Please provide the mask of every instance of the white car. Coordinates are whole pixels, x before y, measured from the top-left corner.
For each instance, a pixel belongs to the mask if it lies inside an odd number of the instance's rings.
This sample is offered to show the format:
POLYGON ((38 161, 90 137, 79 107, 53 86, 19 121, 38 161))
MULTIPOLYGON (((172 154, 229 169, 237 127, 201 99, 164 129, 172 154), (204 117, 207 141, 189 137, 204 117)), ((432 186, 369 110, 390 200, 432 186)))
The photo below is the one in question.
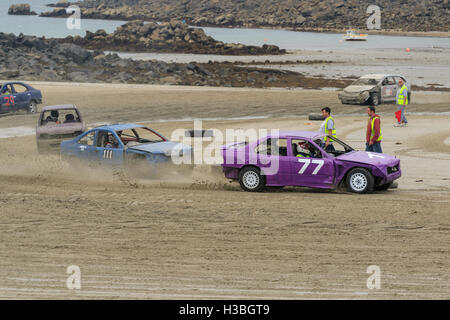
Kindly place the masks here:
POLYGON ((354 82, 349 86, 343 89, 338 95, 338 97, 343 104, 362 104, 367 103, 372 105, 376 105, 387 102, 395 102, 397 90, 399 89, 398 83, 401 78, 404 82, 408 89, 408 98, 411 102, 411 88, 410 84, 405 77, 400 75, 380 74, 370 74, 361 77, 354 82))

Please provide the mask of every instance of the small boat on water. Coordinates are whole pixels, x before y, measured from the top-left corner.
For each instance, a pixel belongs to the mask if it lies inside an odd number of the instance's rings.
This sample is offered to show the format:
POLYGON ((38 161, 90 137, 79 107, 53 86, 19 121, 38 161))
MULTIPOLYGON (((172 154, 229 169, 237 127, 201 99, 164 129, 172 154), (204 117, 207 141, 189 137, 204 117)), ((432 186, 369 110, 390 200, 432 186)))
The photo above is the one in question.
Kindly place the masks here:
POLYGON ((347 30, 346 34, 344 37, 345 41, 367 41, 368 34, 365 34, 357 33, 355 29, 349 29, 351 30, 347 30))

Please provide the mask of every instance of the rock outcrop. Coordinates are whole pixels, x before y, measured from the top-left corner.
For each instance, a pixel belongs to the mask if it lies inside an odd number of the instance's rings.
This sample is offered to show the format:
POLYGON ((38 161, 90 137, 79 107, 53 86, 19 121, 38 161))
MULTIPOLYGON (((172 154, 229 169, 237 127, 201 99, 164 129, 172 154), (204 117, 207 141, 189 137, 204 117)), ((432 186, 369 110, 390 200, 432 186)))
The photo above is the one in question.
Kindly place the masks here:
POLYGON ((109 34, 103 30, 99 30, 94 33, 87 31, 85 37, 68 37, 63 41, 78 44, 90 49, 95 49, 134 52, 176 52, 206 54, 237 55, 274 55, 287 53, 285 50, 273 45, 253 46, 248 46, 241 44, 230 44, 217 41, 211 37, 206 35, 202 29, 189 27, 183 23, 175 21, 160 24, 154 23, 145 23, 142 21, 132 21, 118 27, 113 33, 109 34))
MULTIPOLYGON (((381 28, 385 30, 418 31, 449 31, 449 13, 450 7, 449 0, 379 0, 375 1, 353 0, 330 0, 326 1, 314 0, 230 0, 226 1, 212 0, 161 0, 157 1, 137 0, 85 0, 78 3, 82 8, 82 15, 86 18, 159 21, 184 20, 189 24, 197 26, 250 27, 280 27, 304 30, 312 30, 323 31, 341 29, 345 29, 349 27, 366 28, 366 22, 370 14, 366 13, 368 6, 374 4, 380 6, 382 21, 381 28)), ((61 11, 45 13, 46 16, 61 16, 66 13, 61 11)))
MULTIPOLYGON (((167 63, 155 60, 149 61, 138 61, 120 58, 117 54, 106 54, 102 51, 85 49, 73 43, 62 43, 60 39, 48 39, 29 36, 0 33, 0 79, 11 79, 53 81, 97 82, 119 83, 166 84, 180 85, 242 87, 295 87, 299 86, 310 87, 311 83, 317 86, 321 79, 314 79, 313 82, 298 73, 271 69, 261 69, 253 67, 242 67, 236 64, 211 62, 202 64, 196 63, 167 63)), ((326 80, 331 83, 323 84, 330 87, 333 80, 326 80)))
POLYGON ((31 8, 29 4, 14 4, 9 7, 8 12, 9 15, 37 15, 37 13, 33 11, 31 11, 31 8))

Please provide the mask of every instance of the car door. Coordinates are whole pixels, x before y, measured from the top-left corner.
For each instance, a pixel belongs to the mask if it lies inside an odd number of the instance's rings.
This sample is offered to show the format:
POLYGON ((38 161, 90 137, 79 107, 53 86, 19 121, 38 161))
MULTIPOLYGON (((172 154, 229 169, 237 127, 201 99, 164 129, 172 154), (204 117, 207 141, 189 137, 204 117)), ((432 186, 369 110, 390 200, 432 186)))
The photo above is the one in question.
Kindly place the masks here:
POLYGON ((13 93, 13 89, 11 85, 9 84, 5 84, 1 89, 1 95, 0 97, 1 101, 0 103, 2 112, 8 112, 16 110, 16 107, 15 96, 13 93), (7 89, 10 93, 8 94, 4 94, 7 89))
POLYGON ((75 146, 74 155, 81 160, 96 161, 98 160, 98 152, 96 149, 96 139, 98 130, 91 130, 79 138, 75 146))
POLYGON ((395 100, 397 89, 397 85, 395 81, 394 77, 390 76, 383 78, 381 91, 382 101, 391 101, 395 100))
POLYGON ((262 170, 265 176, 267 185, 282 186, 291 185, 290 165, 289 160, 287 146, 287 138, 269 138, 259 142, 254 151, 257 158, 257 164, 262 170))
POLYGON ((124 158, 124 146, 120 139, 114 131, 104 130, 99 130, 97 137, 97 143, 96 147, 97 159, 103 164, 117 166, 122 166, 124 158), (105 145, 108 140, 109 135, 113 136, 117 145, 111 146, 107 146, 105 145))
POLYGON ((14 83, 13 86, 16 104, 16 109, 26 109, 30 105, 31 99, 31 93, 29 92, 27 87, 19 83, 14 83))
POLYGON ((334 186, 335 174, 335 169, 334 158, 326 153, 325 151, 307 139, 293 138, 289 142, 292 146, 293 155, 289 157, 291 165, 291 173, 293 185, 300 186, 318 188, 328 188, 334 186), (308 147, 302 148, 306 152, 297 152, 301 155, 294 154, 299 145, 304 145, 305 143, 308 147))

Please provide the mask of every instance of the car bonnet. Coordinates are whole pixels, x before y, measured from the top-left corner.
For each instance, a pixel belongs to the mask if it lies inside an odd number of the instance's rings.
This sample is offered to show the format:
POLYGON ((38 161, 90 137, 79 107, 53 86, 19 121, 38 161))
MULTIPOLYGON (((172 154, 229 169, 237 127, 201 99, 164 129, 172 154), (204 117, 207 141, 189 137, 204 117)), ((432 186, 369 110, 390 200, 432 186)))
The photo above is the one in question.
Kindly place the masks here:
POLYGON ((129 150, 136 150, 157 154, 166 154, 170 152, 176 148, 178 150, 183 150, 183 152, 187 152, 191 151, 191 147, 180 143, 176 143, 171 141, 162 141, 164 142, 159 142, 143 144, 134 146, 129 148, 129 150))
POLYGON ((392 166, 396 165, 399 161, 399 159, 390 155, 371 152, 359 151, 356 151, 348 153, 336 157, 336 160, 341 161, 347 161, 351 162, 367 164, 375 166, 392 166))
POLYGON ((367 91, 372 89, 377 85, 367 85, 363 86, 357 85, 351 85, 343 89, 347 92, 353 92, 351 93, 367 91))

